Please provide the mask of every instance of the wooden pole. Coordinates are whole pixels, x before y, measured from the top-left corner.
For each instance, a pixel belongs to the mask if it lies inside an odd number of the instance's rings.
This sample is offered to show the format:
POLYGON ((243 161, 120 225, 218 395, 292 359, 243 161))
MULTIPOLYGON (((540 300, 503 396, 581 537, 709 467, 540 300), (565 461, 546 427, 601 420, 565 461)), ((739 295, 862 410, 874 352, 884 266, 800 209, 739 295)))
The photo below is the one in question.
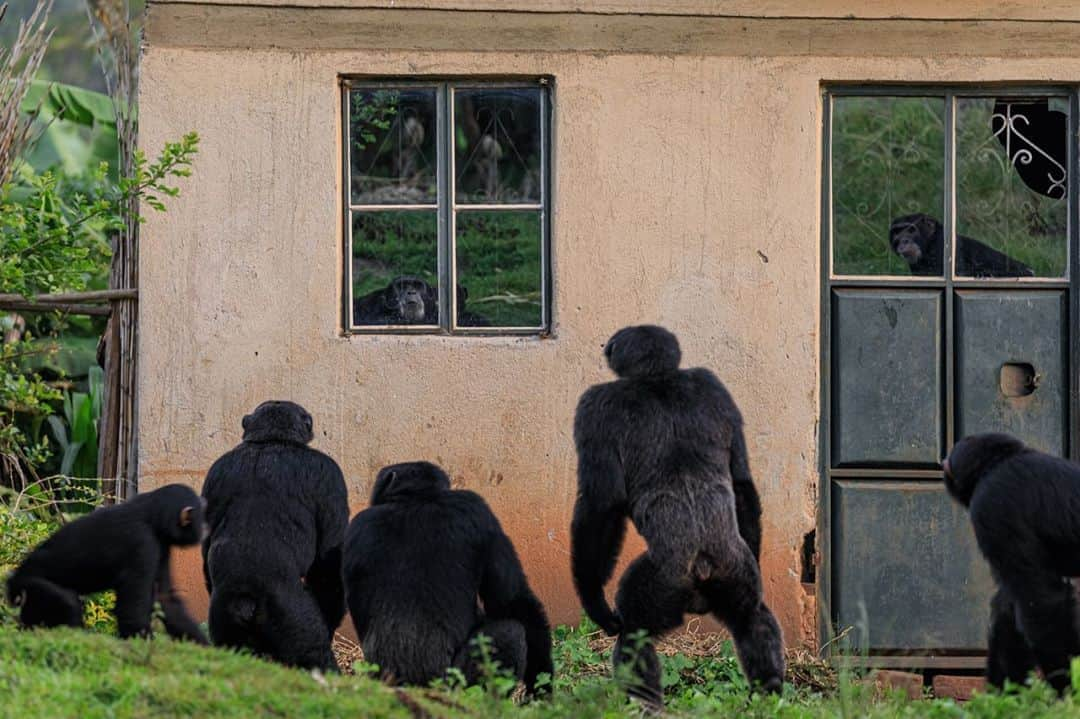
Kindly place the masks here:
POLYGON ((109 289, 104 290, 46 294, 25 297, 21 295, 9 293, 0 293, 0 302, 17 301, 31 302, 41 304, 62 303, 91 303, 112 301, 124 299, 137 299, 137 289, 109 289))
POLYGON ((0 297, 0 310, 31 312, 50 312, 59 311, 67 314, 97 316, 109 316, 112 312, 111 307, 85 304, 57 303, 44 303, 13 300, 5 300, 0 297))

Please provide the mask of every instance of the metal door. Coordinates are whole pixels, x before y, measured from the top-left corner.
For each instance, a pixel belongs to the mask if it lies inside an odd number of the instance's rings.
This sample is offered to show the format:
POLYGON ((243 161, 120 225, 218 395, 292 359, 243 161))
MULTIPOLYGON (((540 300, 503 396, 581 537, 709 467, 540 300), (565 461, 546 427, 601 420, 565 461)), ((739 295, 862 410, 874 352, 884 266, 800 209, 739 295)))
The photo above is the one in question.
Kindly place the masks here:
POLYGON ((822 321, 822 511, 818 538, 823 561, 819 591, 824 642, 842 636, 831 646, 866 655, 874 664, 908 666, 972 666, 984 651, 992 579, 975 543, 965 511, 945 493, 939 463, 957 438, 981 431, 1006 431, 1043 450, 1071 457, 1075 451, 1071 426, 1077 413, 1074 377, 1076 241, 1076 93, 1069 87, 856 87, 829 87, 824 94, 822 321))

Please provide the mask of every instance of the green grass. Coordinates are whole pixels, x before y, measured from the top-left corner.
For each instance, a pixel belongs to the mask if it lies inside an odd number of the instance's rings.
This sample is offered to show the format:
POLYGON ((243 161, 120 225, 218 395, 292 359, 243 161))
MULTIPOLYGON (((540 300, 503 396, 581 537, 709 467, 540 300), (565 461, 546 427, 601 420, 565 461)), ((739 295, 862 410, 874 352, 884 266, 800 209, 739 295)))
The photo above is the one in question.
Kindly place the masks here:
MULTIPOLYGON (((315 676, 242 654, 170 641, 159 629, 155 640, 116 640, 111 594, 105 592, 88 602, 86 620, 90 629, 18 630, 15 610, 0 598, 0 717, 373 717, 430 717, 611 718, 640 716, 640 710, 626 700, 622 684, 612 677, 610 646, 591 623, 554 629, 552 695, 544 700, 521 704, 511 700, 512 682, 496 676, 485 686, 465 689, 442 682, 432 688, 396 689, 369 678, 364 664, 355 665, 357 675, 315 676)), ((867 679, 844 671, 838 676, 827 666, 804 655, 788 659, 788 680, 782 696, 761 696, 750 691, 729 643, 711 635, 689 635, 666 642, 661 659, 666 706, 676 716, 814 719, 828 717, 892 718, 897 717, 987 718, 1008 717, 1080 717, 1080 704, 1073 696, 1059 702, 1044 683, 1011 694, 981 694, 965 705, 948 700, 911 701, 897 694, 881 696, 867 679)), ((25 510, 14 513, 0 503, 0 580, 55 527, 55 520, 25 510)), ((1080 687, 1080 660, 1073 666, 1074 686, 1080 687)))
MULTIPOLYGON (((226 717, 230 716, 351 717, 628 717, 641 715, 609 676, 606 653, 595 651, 580 631, 562 628, 557 629, 555 691, 550 699, 520 705, 505 697, 505 681, 492 687, 395 689, 363 676, 317 676, 220 649, 208 649, 164 639, 120 641, 102 633, 75 630, 21 631, 8 624, 0 626, 0 717, 226 717)), ((909 700, 897 694, 878 696, 870 683, 843 677, 837 690, 824 694, 789 684, 780 698, 749 693, 728 651, 714 657, 696 658, 680 655, 664 658, 667 707, 673 715, 808 718, 827 717, 1080 717, 1080 705, 1071 697, 1059 702, 1042 683, 1009 695, 979 695, 966 705, 947 700, 909 700)))
MULTIPOLYGON (((539 214, 534 212, 477 212, 458 212, 457 223, 457 282, 469 292, 465 310, 485 316, 493 326, 539 326, 541 322, 541 228, 539 214)), ((437 282, 437 225, 435 212, 392 211, 355 215, 353 227, 353 297, 359 297, 382 288, 399 275, 416 275, 434 286, 437 282)))

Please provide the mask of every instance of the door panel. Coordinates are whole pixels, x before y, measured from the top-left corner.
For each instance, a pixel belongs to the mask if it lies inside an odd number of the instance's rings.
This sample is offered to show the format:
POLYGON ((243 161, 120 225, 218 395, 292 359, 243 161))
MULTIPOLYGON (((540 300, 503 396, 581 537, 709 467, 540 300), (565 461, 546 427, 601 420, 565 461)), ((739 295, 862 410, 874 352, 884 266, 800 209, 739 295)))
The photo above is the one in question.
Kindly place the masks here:
POLYGON ((1064 455, 1067 445, 1066 325, 1066 293, 1062 291, 958 291, 956 297, 957 376, 956 381, 957 415, 957 439, 980 432, 997 431, 1013 434, 1031 446, 1056 455, 1064 455))
POLYGON ((840 627, 853 627, 851 649, 876 651, 933 650, 975 651, 985 649, 989 598, 994 587, 987 567, 980 555, 965 510, 948 497, 940 481, 852 480, 834 480, 832 506, 834 611, 840 627))
POLYGON ((836 467, 907 464, 936 466, 942 455, 942 369, 941 344, 943 313, 942 293, 938 290, 841 290, 833 292, 833 435, 832 458, 836 467))

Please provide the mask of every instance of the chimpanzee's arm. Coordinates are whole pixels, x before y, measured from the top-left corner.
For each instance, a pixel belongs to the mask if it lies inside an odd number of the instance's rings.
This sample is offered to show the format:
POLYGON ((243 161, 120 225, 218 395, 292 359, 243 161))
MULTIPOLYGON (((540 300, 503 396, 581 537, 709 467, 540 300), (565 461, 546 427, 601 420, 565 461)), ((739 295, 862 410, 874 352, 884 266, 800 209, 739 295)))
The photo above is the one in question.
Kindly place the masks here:
MULTIPOLYGON (((485 617, 492 620, 513 619, 521 623, 525 629, 526 659, 523 680, 528 691, 534 694, 539 673, 553 674, 550 627, 547 616, 540 602, 531 590, 512 544, 499 525, 497 519, 491 514, 493 526, 479 592, 484 608, 485 617)), ((549 685, 543 688, 544 693, 551 690, 549 685)), ((484 511, 490 513, 485 504, 484 511)))
POLYGON ((747 449, 741 422, 736 422, 733 427, 733 440, 730 452, 730 464, 739 533, 752 551, 756 560, 760 561, 761 533, 761 507, 759 497, 750 472, 747 449))
POLYGON ((611 577, 625 535, 626 519, 626 496, 621 467, 611 446, 601 442, 578 441, 578 493, 571 526, 571 554, 573 579, 585 612, 609 635, 619 634, 621 622, 609 605, 604 594, 604 586, 611 577))
POLYGON ((348 517, 347 489, 340 468, 326 456, 318 455, 323 464, 319 485, 321 492, 315 499, 317 506, 316 520, 318 537, 316 558, 305 575, 307 586, 314 596, 331 635, 341 623, 345 613, 345 593, 342 575, 342 548, 348 517))
POLYGON ((171 578, 170 555, 171 551, 169 547, 164 547, 155 580, 155 599, 160 603, 163 614, 163 623, 169 635, 176 639, 186 639, 202 645, 209 644, 200 627, 188 613, 182 600, 173 586, 171 578))

